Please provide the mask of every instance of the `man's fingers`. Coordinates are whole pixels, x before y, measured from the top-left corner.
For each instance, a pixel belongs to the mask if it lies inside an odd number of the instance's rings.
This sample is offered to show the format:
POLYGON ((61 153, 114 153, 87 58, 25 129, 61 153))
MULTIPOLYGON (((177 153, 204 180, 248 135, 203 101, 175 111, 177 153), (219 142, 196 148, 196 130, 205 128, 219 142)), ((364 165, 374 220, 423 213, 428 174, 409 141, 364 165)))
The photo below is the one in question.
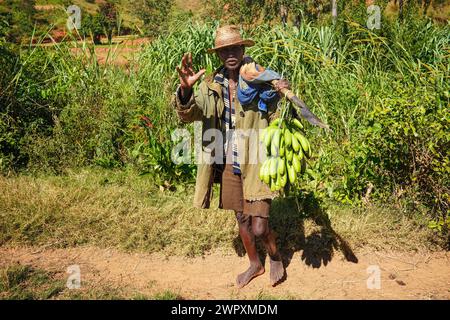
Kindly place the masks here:
POLYGON ((290 89, 290 84, 288 80, 284 79, 280 79, 280 80, 276 82, 275 87, 276 90, 279 91, 285 88, 288 89, 290 89))
POLYGON ((187 53, 183 56, 182 65, 184 69, 189 69, 190 65, 189 58, 189 53, 187 53))
POLYGON ((184 54, 181 60, 181 67, 177 66, 176 65, 176 69, 181 79, 181 81, 185 81, 193 84, 193 83, 197 82, 200 77, 206 72, 206 69, 202 69, 195 73, 192 64, 192 55, 191 53, 187 53, 185 54, 184 54))
POLYGON ((190 76, 194 75, 194 71, 192 67, 187 67, 186 70, 187 74, 190 76))
POLYGON ((206 69, 202 69, 194 75, 194 78, 196 82, 206 71, 206 69))
POLYGON ((182 69, 184 72, 186 74, 190 76, 194 75, 194 72, 192 66, 192 54, 190 53, 185 53, 182 58, 181 65, 182 69))
POLYGON ((176 66, 176 69, 180 77, 184 78, 189 75, 184 68, 179 68, 181 67, 176 66))
POLYGON ((183 61, 183 66, 187 68, 189 65, 189 53, 185 53, 183 56, 182 63, 183 61))
POLYGON ((177 66, 176 65, 176 70, 181 78, 182 77, 184 76, 184 75, 181 69, 177 66))

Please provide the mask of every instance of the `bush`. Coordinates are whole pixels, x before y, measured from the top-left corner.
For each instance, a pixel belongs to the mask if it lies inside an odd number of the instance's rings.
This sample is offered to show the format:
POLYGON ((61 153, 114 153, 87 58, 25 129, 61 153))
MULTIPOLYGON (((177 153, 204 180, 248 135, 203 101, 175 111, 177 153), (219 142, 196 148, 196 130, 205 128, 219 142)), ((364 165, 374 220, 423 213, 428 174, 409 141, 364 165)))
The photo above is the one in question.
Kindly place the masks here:
POLYGON ((450 125, 450 118, 448 114, 448 93, 443 92, 444 82, 436 86, 432 85, 431 80, 440 81, 431 75, 427 78, 422 78, 423 86, 414 87, 405 85, 399 81, 392 88, 392 94, 377 101, 374 105, 373 111, 368 114, 367 127, 364 131, 367 151, 367 158, 368 164, 373 166, 373 173, 377 188, 385 188, 389 187, 389 191, 399 196, 406 191, 411 203, 414 206, 421 202, 426 204, 435 212, 446 215, 449 209, 450 164, 448 150, 450 137, 446 132, 450 125), (429 90, 435 86, 436 91, 429 90))
POLYGON ((41 135, 46 136, 51 133, 54 119, 65 102, 65 90, 71 85, 66 76, 62 77, 55 76, 56 71, 49 55, 41 50, 34 50, 32 56, 22 56, 16 47, 11 47, 4 43, 0 43, 0 61, 2 68, 0 72, 0 151, 0 161, 2 169, 22 169, 28 164, 29 158, 26 147, 31 143, 30 138, 34 135, 41 135))
POLYGON ((4 0, 0 5, 0 19, 7 23, 3 27, 2 32, 8 42, 20 43, 28 39, 32 34, 34 27, 33 19, 35 14, 35 0, 4 0))
MULTIPOLYGON (((449 173, 448 146, 448 85, 445 80, 448 69, 447 52, 449 26, 439 27, 421 19, 410 19, 402 22, 385 20, 382 30, 373 32, 355 21, 340 21, 334 26, 315 26, 310 23, 297 28, 262 25, 246 31, 245 37, 252 37, 258 44, 246 51, 261 64, 275 69, 291 81, 293 91, 303 99, 314 113, 330 125, 334 132, 328 133, 306 125, 314 153, 306 175, 301 180, 300 188, 316 195, 355 205, 376 201, 396 201, 401 207, 418 209, 424 207, 429 211, 437 226, 443 226, 448 218, 448 177, 449 173)), ((70 54, 70 48, 61 45, 55 50, 38 50, 26 52, 20 57, 4 49, 1 57, 9 67, 3 70, 2 84, 7 94, 3 95, 0 127, 3 168, 45 168, 59 172, 71 166, 98 165, 110 168, 132 166, 144 173, 151 173, 156 181, 193 181, 195 166, 176 166, 170 160, 170 151, 173 145, 169 135, 179 124, 169 101, 178 81, 176 69, 184 52, 192 52, 196 68, 204 67, 210 74, 219 64, 217 57, 205 53, 213 44, 213 33, 218 25, 214 23, 199 25, 191 23, 175 24, 142 50, 136 64, 131 66, 129 73, 110 65, 99 66, 93 48, 76 58, 70 54), (10 104, 18 106, 12 110, 2 106, 10 104)))
POLYGON ((135 2, 134 12, 139 18, 143 23, 143 30, 146 35, 151 36, 157 36, 163 33, 167 33, 167 28, 169 24, 170 20, 171 9, 173 5, 174 1, 172 0, 140 0, 135 2))

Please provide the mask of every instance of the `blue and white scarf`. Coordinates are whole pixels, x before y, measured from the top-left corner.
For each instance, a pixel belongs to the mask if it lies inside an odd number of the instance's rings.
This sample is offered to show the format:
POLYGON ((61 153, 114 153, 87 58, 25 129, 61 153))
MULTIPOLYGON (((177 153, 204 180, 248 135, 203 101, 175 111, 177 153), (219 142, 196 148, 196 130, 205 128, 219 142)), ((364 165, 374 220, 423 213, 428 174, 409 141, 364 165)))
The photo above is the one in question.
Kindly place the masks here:
MULTIPOLYGON (((266 84, 272 80, 279 79, 282 77, 273 70, 264 68, 254 62, 252 58, 246 56, 242 65, 237 88, 237 96, 241 105, 245 105, 250 104, 253 100, 258 99, 258 109, 262 112, 268 112, 268 103, 276 103, 280 98, 278 93, 266 84)), ((230 100, 229 83, 227 70, 223 68, 214 76, 214 82, 221 84, 222 88, 224 107, 223 127, 225 128, 225 136, 224 151, 227 156, 229 143, 232 142, 232 161, 233 171, 236 175, 241 173, 240 165, 238 161, 238 149, 235 132, 236 119, 234 97, 230 100)))
POLYGON ((214 79, 214 81, 222 85, 222 90, 224 105, 224 115, 222 119, 223 123, 223 128, 225 128, 225 134, 224 151, 227 156, 228 154, 228 148, 230 141, 232 148, 232 165, 234 174, 241 174, 240 165, 238 159, 238 149, 237 145, 236 136, 234 132, 236 125, 236 117, 235 108, 234 97, 232 98, 230 104, 229 80, 228 80, 226 71, 227 70, 223 69, 217 73, 214 79))

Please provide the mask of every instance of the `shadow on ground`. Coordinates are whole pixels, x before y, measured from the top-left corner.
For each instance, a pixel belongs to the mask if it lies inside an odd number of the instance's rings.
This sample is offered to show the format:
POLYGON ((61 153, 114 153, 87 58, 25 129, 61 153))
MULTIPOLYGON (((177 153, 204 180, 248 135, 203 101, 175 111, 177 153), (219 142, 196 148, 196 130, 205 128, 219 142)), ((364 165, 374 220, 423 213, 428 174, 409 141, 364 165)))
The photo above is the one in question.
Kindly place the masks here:
MULTIPOLYGON (((321 201, 311 193, 302 196, 296 199, 292 197, 281 199, 277 199, 273 201, 270 214, 270 225, 277 235, 277 244, 283 258, 284 267, 288 267, 292 260, 294 253, 298 251, 302 251, 301 260, 307 265, 314 268, 319 268, 323 265, 326 266, 332 259, 336 250, 341 251, 346 260, 357 264, 358 260, 347 241, 340 236, 332 227, 331 222, 321 201), (315 227, 312 232, 306 236, 304 222, 307 220, 313 220, 315 227)), ((245 250, 238 234, 233 241, 234 249, 239 256, 245 256, 245 250)), ((258 240, 258 248, 263 262, 266 258, 266 254, 261 243, 258 240)))

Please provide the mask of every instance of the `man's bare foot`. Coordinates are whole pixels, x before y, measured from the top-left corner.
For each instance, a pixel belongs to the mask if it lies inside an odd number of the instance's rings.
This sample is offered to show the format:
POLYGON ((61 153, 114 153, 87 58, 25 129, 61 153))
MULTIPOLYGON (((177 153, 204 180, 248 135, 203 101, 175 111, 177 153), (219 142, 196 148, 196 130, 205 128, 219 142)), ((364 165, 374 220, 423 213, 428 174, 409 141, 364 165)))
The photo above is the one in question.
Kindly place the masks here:
POLYGON ((236 280, 238 289, 239 288, 241 288, 248 284, 252 279, 258 276, 263 274, 265 271, 264 267, 261 264, 257 265, 251 264, 249 268, 244 272, 238 275, 236 280))
POLYGON ((271 286, 275 286, 283 280, 285 274, 285 270, 283 265, 281 259, 277 260, 274 260, 270 259, 270 276, 271 286))

